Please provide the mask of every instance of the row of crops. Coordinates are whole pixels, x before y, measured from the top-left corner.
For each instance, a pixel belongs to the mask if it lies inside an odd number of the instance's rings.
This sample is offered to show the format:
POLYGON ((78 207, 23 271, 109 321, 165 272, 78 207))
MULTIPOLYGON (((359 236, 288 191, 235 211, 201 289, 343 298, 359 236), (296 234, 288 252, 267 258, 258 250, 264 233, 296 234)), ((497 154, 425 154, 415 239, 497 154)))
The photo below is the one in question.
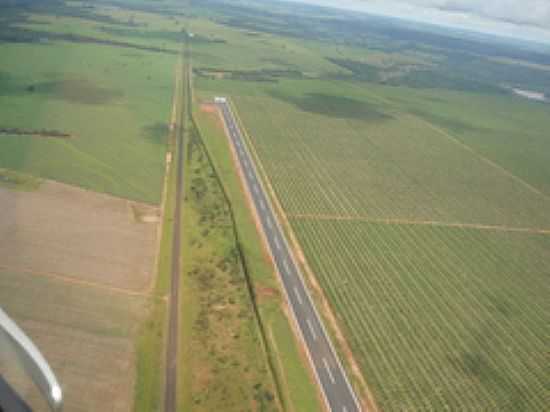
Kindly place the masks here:
POLYGON ((390 218, 538 228, 550 228, 550 199, 524 183, 511 177, 497 166, 463 148, 449 137, 429 127, 421 120, 410 115, 398 114, 370 121, 330 117, 297 110, 293 105, 270 98, 240 97, 236 100, 245 124, 254 137, 256 148, 282 202, 288 214, 355 216, 374 218, 390 218))
POLYGON ((493 410, 506 411, 543 410, 549 402, 547 344, 550 328, 549 315, 550 235, 425 225, 374 223, 381 219, 394 219, 549 229, 550 225, 550 199, 469 150, 414 116, 392 112, 369 121, 311 113, 269 97, 240 97, 235 99, 241 116, 253 140, 253 144, 298 237, 310 265, 319 280, 349 340, 350 345, 382 410, 493 410))
POLYGON ((453 228, 436 228, 425 226, 374 224, 369 223, 295 220, 293 224, 313 270, 318 277, 346 331, 353 349, 383 410, 405 409, 410 410, 543 410, 549 395, 547 380, 550 368, 545 360, 549 333, 548 319, 550 286, 547 281, 549 275, 550 237, 453 228))

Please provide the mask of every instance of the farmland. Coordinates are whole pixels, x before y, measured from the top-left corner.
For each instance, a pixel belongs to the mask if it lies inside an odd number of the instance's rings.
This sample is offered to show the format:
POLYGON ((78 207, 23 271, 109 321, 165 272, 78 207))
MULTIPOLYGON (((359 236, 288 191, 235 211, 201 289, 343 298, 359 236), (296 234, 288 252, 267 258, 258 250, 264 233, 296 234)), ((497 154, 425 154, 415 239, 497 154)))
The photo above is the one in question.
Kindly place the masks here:
POLYGON ((350 222, 295 220, 293 224, 313 270, 317 275, 345 328, 346 334, 382 409, 389 410, 543 410, 545 402, 545 383, 548 372, 545 360, 547 328, 545 316, 549 309, 546 297, 549 291, 547 285, 550 236, 502 233, 470 229, 350 222))
MULTIPOLYGON (((65 391, 67 408, 76 411, 102 410, 127 411, 133 406, 136 363, 135 339, 152 301, 148 295, 153 275, 156 223, 145 223, 136 217, 133 210, 141 210, 140 217, 153 216, 158 212, 149 206, 86 191, 50 181, 43 181, 30 187, 28 181, 20 178, 21 190, 0 188, 0 203, 3 213, 0 219, 0 299, 3 307, 24 329, 39 346, 58 375, 65 391), (112 400, 108 406, 103 403, 106 398, 112 400)), ((14 376, 21 394, 38 410, 43 410, 34 387, 10 368, 13 363, 2 364, 2 371, 10 377, 14 376)))
MULTIPOLYGON (((545 338, 548 334, 548 274, 550 227, 550 151, 548 106, 525 101, 495 89, 494 79, 483 78, 484 86, 459 79, 469 68, 451 71, 454 78, 439 78, 443 57, 413 49, 394 54, 379 50, 325 42, 322 53, 329 64, 307 63, 286 54, 295 43, 305 48, 301 56, 320 52, 306 33, 295 33, 289 24, 286 35, 274 32, 284 25, 256 16, 249 23, 234 18, 229 26, 203 25, 224 40, 243 33, 227 29, 264 19, 265 28, 256 25, 258 36, 241 36, 248 49, 255 51, 242 62, 223 58, 208 61, 209 45, 204 45, 196 59, 196 88, 201 96, 230 95, 259 162, 289 224, 286 229, 295 234, 306 261, 304 271, 315 278, 311 283, 320 303, 326 299, 380 410, 542 410, 547 402, 545 338), (300 79, 291 73, 281 74, 260 58, 253 68, 250 61, 270 49, 274 55, 270 62, 281 61, 305 74, 300 79), (435 71, 432 84, 414 72, 419 69, 435 71), (383 66, 391 77, 380 79, 383 66), (278 50, 274 38, 288 46, 278 50)), ((539 72, 532 82, 547 82, 545 75, 539 72)), ((519 80, 523 73, 508 73, 519 80)), ((235 8, 229 14, 246 13, 235 8)))
MULTIPOLYGON (((160 405, 162 355, 166 307, 165 290, 154 279, 157 250, 157 233, 166 157, 175 65, 182 38, 180 23, 163 15, 106 6, 91 7, 79 2, 26 2, 22 8, 18 1, 0 4, 0 52, 2 56, 0 75, 0 203, 2 211, 0 222, 0 300, 2 306, 39 346, 63 385, 66 409, 75 411, 108 410, 112 411, 149 410, 160 405)), ((11 362, 1 364, 2 372, 36 411, 45 409, 30 382, 21 378, 20 371, 9 369, 11 362)))
MULTIPOLYGON (((371 394, 380 410, 542 411, 550 398, 548 374, 550 231, 550 106, 514 96, 514 88, 550 94, 550 48, 401 22, 379 17, 283 2, 211 0, 192 2, 130 0, 25 2, 25 8, 0 4, 0 255, 0 303, 42 349, 62 382, 68 410, 152 411, 161 409, 167 308, 174 222, 176 168, 166 166, 179 131, 183 82, 173 86, 181 55, 192 69, 190 105, 195 122, 185 119, 185 176, 178 377, 178 410, 236 410, 307 412, 321 410, 322 399, 290 320, 282 291, 246 197, 220 119, 208 104, 214 96, 228 96, 253 157, 302 270, 357 395, 366 403, 371 394), (160 209, 164 170, 168 191, 164 210, 160 209), (158 253, 157 223, 162 217, 163 230, 158 253)), ((40 410, 35 391, 0 359, 1 372, 13 378, 24 397, 40 410)))
MULTIPOLYGON (((112 18, 111 25, 103 24, 103 31, 89 20, 56 16, 56 11, 47 8, 40 13, 12 19, 1 31, 0 36, 16 36, 13 42, 5 41, 0 44, 2 63, 0 70, 0 128, 15 128, 27 130, 54 130, 71 135, 70 139, 50 139, 27 135, 0 135, 0 166, 34 175, 153 204, 159 203, 169 118, 175 54, 154 52, 120 44, 131 40, 114 34, 106 35, 105 28, 125 27, 125 20, 112 18), (68 33, 120 43, 114 45, 54 36, 68 33)), ((150 24, 146 30, 154 31, 159 19, 149 14, 150 24)), ((138 43, 138 46, 162 47, 162 43, 138 43)), ((73 7, 64 7, 57 11, 61 14, 73 11, 73 7)), ((170 45, 177 51, 177 42, 170 45)))
MULTIPOLYGON (((379 91, 358 96, 354 107, 341 95, 319 94, 309 101, 307 85, 302 95, 280 98, 239 95, 234 98, 240 115, 308 261, 335 312, 379 406, 385 410, 445 408, 457 409, 540 410, 545 398, 544 338, 547 288, 550 203, 544 189, 518 177, 494 161, 462 142, 472 137, 455 138, 454 131, 407 112, 379 91)), ((483 142, 494 156, 497 149, 483 142)), ((547 173, 544 167, 537 176, 547 173)))
MULTIPOLYGON (((344 104, 353 105, 353 100, 328 93, 310 96, 308 89, 295 98, 301 107, 268 97, 237 96, 235 100, 240 109, 244 123, 250 128, 258 151, 288 214, 305 215, 326 215, 378 219, 425 220, 545 228, 550 227, 550 216, 545 212, 550 205, 548 197, 541 188, 508 172, 496 162, 465 145, 448 130, 417 116, 401 111, 390 103, 379 104, 366 92, 351 110, 339 117, 333 106, 338 105, 346 111, 344 104), (323 115, 322 98, 332 115, 323 115), (306 174, 295 173, 300 167, 311 171, 306 174), (364 171, 364 173, 349 173, 350 168, 364 171), (315 100, 319 107, 306 106, 315 100)), ((536 150, 544 144, 534 141, 532 149, 526 144, 526 150, 536 150)), ((533 167, 525 161, 525 168, 533 167)), ((492 152, 498 149, 488 146, 492 152)), ((538 175, 546 173, 543 168, 538 175)))

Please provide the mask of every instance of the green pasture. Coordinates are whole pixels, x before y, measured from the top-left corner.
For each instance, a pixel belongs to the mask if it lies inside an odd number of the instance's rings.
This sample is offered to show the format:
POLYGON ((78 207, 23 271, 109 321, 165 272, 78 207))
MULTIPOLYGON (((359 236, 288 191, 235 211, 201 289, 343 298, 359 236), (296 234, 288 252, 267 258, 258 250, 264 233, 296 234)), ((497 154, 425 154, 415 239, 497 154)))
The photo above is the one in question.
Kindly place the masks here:
POLYGON ((0 136, 0 166, 118 196, 158 204, 161 189, 171 104, 175 56, 165 55, 100 45, 58 42, 49 44, 1 44, 2 62, 0 73, 0 127, 57 130, 67 132, 75 137, 68 139, 58 139, 23 136, 0 136))

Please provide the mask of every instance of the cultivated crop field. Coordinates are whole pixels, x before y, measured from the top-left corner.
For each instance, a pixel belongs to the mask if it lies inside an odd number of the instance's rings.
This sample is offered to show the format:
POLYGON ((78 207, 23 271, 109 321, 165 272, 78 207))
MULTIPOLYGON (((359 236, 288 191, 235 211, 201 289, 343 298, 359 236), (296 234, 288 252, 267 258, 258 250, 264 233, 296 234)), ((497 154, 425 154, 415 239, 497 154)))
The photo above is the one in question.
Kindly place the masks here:
MULTIPOLYGON (((67 6, 57 14, 54 8, 50 15, 46 7, 44 14, 20 15, 9 18, 0 32, 0 39, 7 32, 17 40, 0 42, 2 61, 0 71, 0 128, 40 131, 45 130, 66 133, 70 138, 48 138, 22 133, 18 134, 0 133, 0 167, 24 172, 30 174, 157 205, 160 200, 173 81, 173 71, 177 49, 174 42, 154 40, 141 44, 137 29, 129 30, 127 21, 130 17, 106 17, 110 23, 62 16, 82 10, 67 6), (172 48, 176 51, 151 51, 143 47, 172 48), (87 36, 84 41, 79 36, 87 36)), ((133 20, 142 32, 157 32, 159 23, 151 15, 147 27, 139 26, 145 17, 138 15, 133 20)), ((182 36, 179 32, 167 32, 166 37, 174 37, 182 36)))
POLYGON ((287 214, 306 217, 409 220, 538 228, 550 228, 550 198, 537 188, 513 175, 482 155, 474 152, 446 131, 416 116, 398 111, 389 104, 379 104, 373 98, 355 99, 338 95, 309 92, 300 96, 284 96, 290 103, 271 98, 239 97, 235 99, 245 125, 250 128, 258 151, 287 214))
MULTIPOLYGON (((18 177, 22 184, 15 189, 0 188, 0 300, 2 307, 29 335, 42 351, 56 373, 64 389, 66 410, 75 411, 101 410, 122 412, 131 410, 134 398, 134 384, 136 365, 136 336, 151 303, 149 294, 154 266, 157 224, 153 221, 158 212, 155 208, 49 181, 37 181, 30 187, 29 178, 18 177)), ((37 410, 45 410, 33 385, 12 367, 13 363, 4 361, 0 367, 11 383, 13 378, 19 393, 37 410)))
POLYGON ((65 277, 78 281, 104 284, 112 287, 144 292, 150 288, 155 253, 157 209, 149 206, 86 191, 65 185, 48 181, 41 184, 38 190, 28 192, 0 189, 0 203, 2 210, 0 221, 0 267, 65 277), (144 219, 154 221, 146 224, 144 219))
POLYGON ((498 232, 473 229, 441 228, 419 225, 390 225, 373 223, 295 220, 293 224, 313 270, 318 277, 344 326, 346 334, 382 410, 543 410, 548 398, 547 379, 549 370, 546 360, 548 329, 548 284, 550 252, 550 236, 498 232))
MULTIPOLYGON (((446 123, 448 116, 412 112, 407 105, 416 98, 421 110, 430 107, 424 91, 425 100, 414 90, 398 99, 392 89, 377 88, 351 91, 347 83, 299 82, 280 82, 277 87, 248 88, 242 84, 223 82, 224 87, 235 90, 233 99, 254 148, 304 252, 307 261, 325 293, 377 403, 382 410, 542 410, 550 397, 545 383, 549 370, 545 363, 548 331, 548 283, 550 255, 550 199, 540 177, 549 173, 547 164, 537 170, 523 156, 538 147, 550 148, 550 141, 543 136, 514 143, 516 148, 524 146, 525 151, 512 152, 513 122, 499 123, 502 108, 512 104, 507 97, 471 97, 474 106, 485 99, 495 99, 496 109, 476 118, 478 128, 446 123), (483 127, 494 126, 486 141, 475 141, 483 127), (507 142, 500 150, 492 137, 500 130, 507 142), (515 174, 523 160, 528 174, 515 174)), ((546 107, 529 109, 516 102, 519 111, 529 112, 538 123, 530 132, 535 137, 546 107)), ((446 110, 458 106, 462 95, 446 94, 446 110)))

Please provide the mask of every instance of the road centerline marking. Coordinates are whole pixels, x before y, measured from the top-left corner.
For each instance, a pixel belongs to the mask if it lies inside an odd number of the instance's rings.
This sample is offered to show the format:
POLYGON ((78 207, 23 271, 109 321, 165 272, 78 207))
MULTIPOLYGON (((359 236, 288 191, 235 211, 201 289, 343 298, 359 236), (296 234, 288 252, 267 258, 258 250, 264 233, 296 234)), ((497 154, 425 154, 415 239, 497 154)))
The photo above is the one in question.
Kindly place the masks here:
POLYGON ((288 275, 289 274, 290 276, 290 269, 287 259, 284 259, 283 264, 284 268, 288 275))
POLYGON ((294 292, 297 299, 300 305, 304 304, 303 303, 303 301, 299 291, 295 285, 294 290, 294 292))
POLYGON ((306 322, 307 324, 311 334, 314 340, 317 340, 317 335, 314 328, 312 323, 309 317, 308 319, 307 317, 306 322))
POLYGON ((326 358, 323 357, 323 360, 324 366, 326 370, 329 377, 329 378, 334 385, 335 381, 335 380, 329 365, 326 359, 326 358))

